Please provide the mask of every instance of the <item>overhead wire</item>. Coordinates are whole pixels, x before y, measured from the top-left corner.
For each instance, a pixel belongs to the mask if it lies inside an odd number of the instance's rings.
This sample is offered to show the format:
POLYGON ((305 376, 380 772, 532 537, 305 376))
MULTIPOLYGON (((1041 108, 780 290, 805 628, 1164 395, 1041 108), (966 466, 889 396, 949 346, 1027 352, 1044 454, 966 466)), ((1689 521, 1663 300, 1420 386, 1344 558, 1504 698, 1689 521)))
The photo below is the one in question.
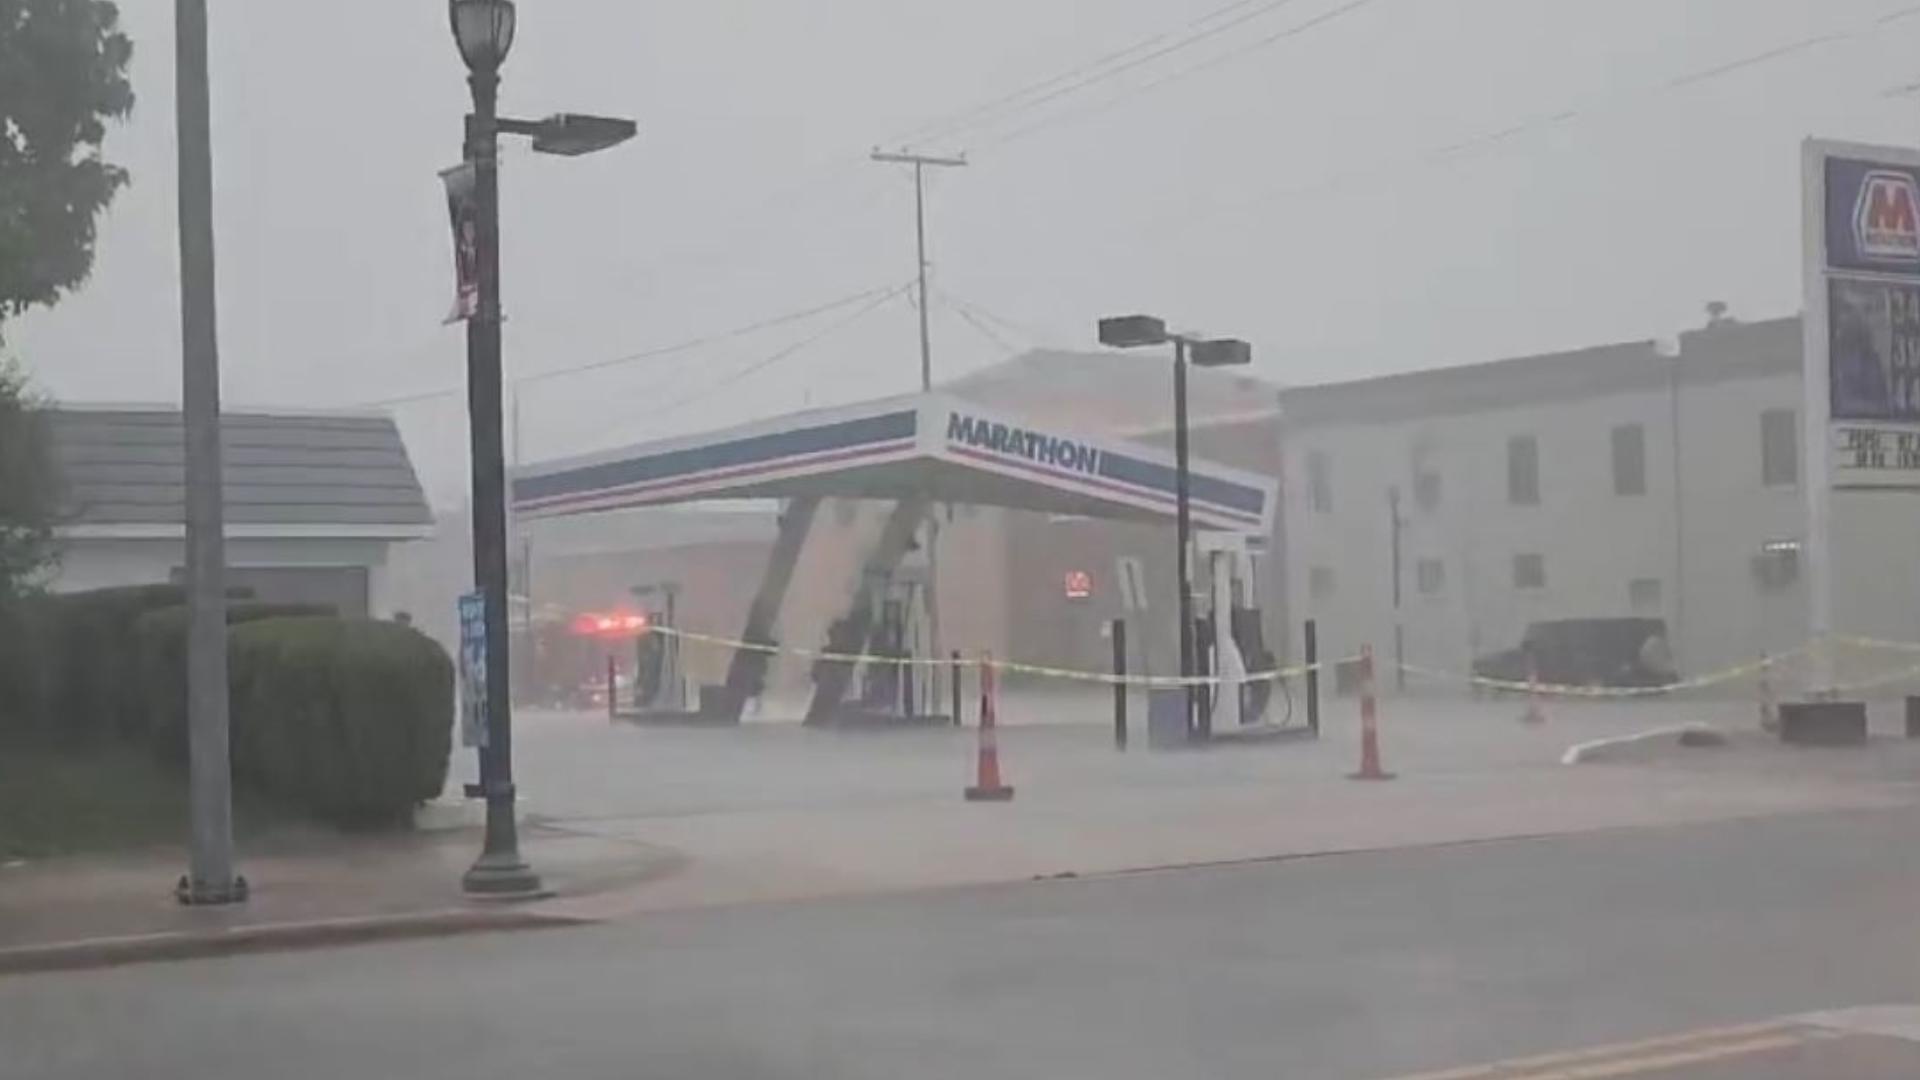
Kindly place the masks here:
POLYGON ((1314 30, 1374 4, 1380 0, 1348 0, 1337 7, 1194 64, 1181 68, 1107 98, 1082 107, 1044 116, 1034 122, 1010 130, 971 148, 977 153, 994 149, 1063 123, 1070 123, 1106 112, 1128 101, 1190 77, 1212 71, 1228 63, 1314 30))
POLYGON ((984 101, 902 131, 884 140, 887 145, 912 145, 963 127, 985 115, 1012 107, 1035 94, 1046 92, 1068 81, 1094 72, 1249 6, 1259 0, 1237 0, 1190 20, 1178 28, 1163 30, 1118 49, 1103 54, 1088 62, 984 101))
MULTIPOLYGON (((661 346, 586 363, 518 376, 508 381, 520 385, 668 356, 724 342, 827 313, 894 290, 887 285, 868 289, 803 309, 759 320, 730 329, 661 346)), ((463 385, 380 399, 366 403, 366 407, 389 407, 463 393, 463 385)))
POLYGON ((938 289, 939 296, 961 313, 999 327, 1003 331, 1024 340, 1029 348, 1045 346, 1047 342, 1048 335, 1007 317, 1000 315, 983 305, 956 295, 945 289, 938 289))
POLYGON ((951 298, 943 296, 948 302, 949 308, 971 327, 1007 356, 1017 355, 1022 349, 1010 342, 985 321, 951 298))
POLYGON ((1021 103, 1001 116, 986 120, 961 124, 938 133, 951 141, 956 133, 986 127, 1012 116, 1024 114, 1195 46, 1295 3, 1300 0, 1267 0, 1257 7, 1228 20, 1187 35, 1166 45, 1053 89, 1021 103))
POLYGON ((854 311, 800 340, 792 343, 757 361, 730 373, 717 382, 635 414, 639 417, 649 417, 672 411, 702 400, 730 387, 749 377, 792 357, 864 318, 915 286, 915 282, 908 281, 885 291, 854 311))
POLYGON ((1804 54, 1815 49, 1860 39, 1874 29, 1920 13, 1920 3, 1879 15, 1870 23, 1853 29, 1813 34, 1726 61, 1702 66, 1582 104, 1518 119, 1494 130, 1449 141, 1300 184, 1270 190, 1251 199, 1224 206, 1212 201, 1198 214, 1148 227, 1149 233, 1172 228, 1190 228, 1227 214, 1242 213, 1276 201, 1308 195, 1386 176, 1404 178, 1406 167, 1451 163, 1576 120, 1588 118, 1637 101, 1696 86, 1804 54))

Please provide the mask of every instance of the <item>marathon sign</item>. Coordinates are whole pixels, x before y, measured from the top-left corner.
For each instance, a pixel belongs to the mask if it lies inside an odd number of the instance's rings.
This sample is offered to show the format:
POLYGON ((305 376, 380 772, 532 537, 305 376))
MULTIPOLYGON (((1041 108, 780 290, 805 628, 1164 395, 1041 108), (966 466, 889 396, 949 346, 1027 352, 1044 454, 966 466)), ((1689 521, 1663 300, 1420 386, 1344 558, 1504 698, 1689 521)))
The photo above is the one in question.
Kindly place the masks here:
POLYGON ((1091 476, 1099 474, 1101 451, 1092 445, 999 422, 984 420, 955 411, 948 415, 947 442, 951 445, 965 446, 1062 470, 1091 476))
POLYGON ((1807 453, 1816 468, 1824 457, 1827 476, 1813 479, 1840 488, 1920 488, 1920 155, 1911 150, 1813 141, 1807 146, 1806 362, 1811 370, 1809 415, 1815 419, 1805 438, 1826 444, 1807 453), (1826 438, 1818 437, 1823 416, 1826 438))
POLYGON ((1835 155, 1825 162, 1827 267, 1832 270, 1920 277, 1920 169, 1835 155))

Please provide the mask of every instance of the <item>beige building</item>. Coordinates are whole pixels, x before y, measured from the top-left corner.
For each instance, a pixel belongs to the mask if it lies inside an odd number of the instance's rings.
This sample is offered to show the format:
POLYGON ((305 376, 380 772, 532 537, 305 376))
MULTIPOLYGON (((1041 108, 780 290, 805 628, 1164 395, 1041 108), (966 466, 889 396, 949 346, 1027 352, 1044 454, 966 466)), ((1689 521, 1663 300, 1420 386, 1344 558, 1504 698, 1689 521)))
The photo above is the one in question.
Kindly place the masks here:
MULTIPOLYGON (((1474 656, 1516 645, 1528 621, 1565 617, 1640 615, 1663 617, 1680 671, 1703 674, 1795 647, 1807 638, 1806 588, 1798 556, 1806 525, 1800 472, 1801 327, 1791 318, 1749 324, 1720 319, 1666 347, 1645 341, 1286 391, 1286 473, 1282 511, 1289 544, 1288 588, 1297 617, 1317 617, 1327 649, 1344 655, 1369 642, 1386 661, 1399 622, 1408 663, 1464 674, 1474 656), (1395 614, 1392 503, 1398 493, 1401 603, 1395 614)), ((1833 502, 1836 628, 1845 633, 1920 640, 1920 499, 1910 494, 1839 492, 1833 502)), ((1882 658, 1856 658, 1857 666, 1886 667, 1882 658)))

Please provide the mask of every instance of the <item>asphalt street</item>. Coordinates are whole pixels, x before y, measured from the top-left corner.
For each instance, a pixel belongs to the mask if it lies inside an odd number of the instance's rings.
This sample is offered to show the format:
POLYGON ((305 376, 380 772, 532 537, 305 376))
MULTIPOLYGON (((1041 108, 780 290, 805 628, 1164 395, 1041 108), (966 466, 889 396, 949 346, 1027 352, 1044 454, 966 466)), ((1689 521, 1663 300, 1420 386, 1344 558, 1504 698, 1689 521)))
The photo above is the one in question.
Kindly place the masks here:
POLYGON ((658 913, 603 926, 0 979, 0 1077, 542 1077, 889 1078, 1379 1077, 1851 1006, 1920 1001, 1920 809, 1822 814, 813 902, 658 913))

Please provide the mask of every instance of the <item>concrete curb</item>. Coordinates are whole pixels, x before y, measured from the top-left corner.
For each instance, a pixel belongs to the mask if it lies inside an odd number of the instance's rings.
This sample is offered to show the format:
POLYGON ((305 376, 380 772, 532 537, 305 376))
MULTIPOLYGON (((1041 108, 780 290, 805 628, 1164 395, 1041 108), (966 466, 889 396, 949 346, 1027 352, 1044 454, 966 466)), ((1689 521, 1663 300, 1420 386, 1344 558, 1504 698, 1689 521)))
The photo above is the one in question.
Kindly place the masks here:
POLYGON ((1573 765, 1603 761, 1613 756, 1614 751, 1661 739, 1674 739, 1677 744, 1684 735, 1699 734, 1719 740, 1718 745, 1726 742, 1724 733, 1706 724, 1691 722, 1684 724, 1664 727, 1622 736, 1609 737, 1576 744, 1568 748, 1561 760, 1562 765, 1573 765))
POLYGON ((134 963, 205 958, 248 953, 287 951, 380 941, 586 925, 593 919, 521 909, 452 908, 399 914, 246 925, 215 929, 94 938, 0 949, 0 976, 40 972, 93 969, 134 963))

